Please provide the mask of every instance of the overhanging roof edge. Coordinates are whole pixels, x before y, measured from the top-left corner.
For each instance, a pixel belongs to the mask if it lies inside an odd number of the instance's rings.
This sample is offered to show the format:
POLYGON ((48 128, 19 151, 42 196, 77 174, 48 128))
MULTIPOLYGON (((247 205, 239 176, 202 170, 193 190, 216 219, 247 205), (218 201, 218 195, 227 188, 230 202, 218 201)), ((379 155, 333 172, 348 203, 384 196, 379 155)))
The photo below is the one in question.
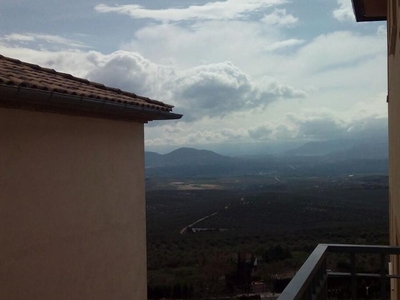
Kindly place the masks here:
MULTIPOLYGON (((352 0, 353 11, 357 22, 361 22, 382 21, 386 21, 387 17, 386 12, 383 16, 382 14, 370 15, 368 16, 366 12, 365 6, 365 2, 369 0, 352 0)), ((378 3, 385 3, 383 2, 387 0, 379 0, 382 1, 378 3)), ((387 4, 382 4, 385 5, 387 4)))
POLYGON ((180 119, 182 115, 163 110, 159 110, 143 106, 140 106, 123 102, 118 102, 80 96, 40 90, 23 87, 12 86, 0 84, 0 105, 2 102, 8 106, 19 106, 23 103, 38 107, 38 111, 44 108, 57 108, 59 112, 65 111, 69 115, 71 111, 86 112, 96 116, 106 118, 112 116, 113 119, 127 120, 128 119, 137 120, 139 119, 145 122, 155 120, 163 120, 180 119))

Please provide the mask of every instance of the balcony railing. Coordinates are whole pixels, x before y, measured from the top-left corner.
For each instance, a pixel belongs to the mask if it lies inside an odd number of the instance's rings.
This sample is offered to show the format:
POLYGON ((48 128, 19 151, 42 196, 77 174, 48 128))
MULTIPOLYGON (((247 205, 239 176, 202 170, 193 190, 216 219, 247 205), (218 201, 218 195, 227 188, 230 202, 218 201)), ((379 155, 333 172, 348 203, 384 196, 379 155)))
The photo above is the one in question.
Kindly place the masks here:
MULTIPOLYGON (((328 278, 348 278, 349 295, 345 299, 357 300, 357 280, 361 278, 365 280, 369 277, 379 281, 380 287, 379 299, 388 299, 390 295, 388 292, 389 280, 400 279, 399 275, 389 274, 387 264, 389 255, 400 255, 400 247, 359 245, 347 245, 325 244, 320 244, 315 249, 279 297, 278 300, 306 300, 338 298, 343 299, 345 298, 336 296, 330 297, 332 291, 328 282, 328 278), (357 273, 356 268, 356 254, 377 254, 380 258, 380 268, 379 273, 357 273), (329 253, 345 253, 350 255, 350 272, 333 272, 327 269, 327 258, 329 253)), ((373 299, 377 297, 369 297, 373 299)))

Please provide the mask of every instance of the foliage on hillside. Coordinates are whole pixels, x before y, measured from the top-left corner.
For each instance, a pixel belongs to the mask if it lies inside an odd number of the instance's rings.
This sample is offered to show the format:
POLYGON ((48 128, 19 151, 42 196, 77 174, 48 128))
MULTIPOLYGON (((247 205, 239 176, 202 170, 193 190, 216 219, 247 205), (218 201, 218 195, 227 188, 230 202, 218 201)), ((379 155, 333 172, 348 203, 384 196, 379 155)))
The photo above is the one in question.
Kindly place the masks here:
MULTIPOLYGON (((277 281, 291 276, 302 264, 318 243, 383 244, 388 244, 388 193, 386 176, 346 176, 347 177, 303 178, 281 178, 280 181, 263 179, 263 185, 259 184, 258 178, 239 178, 215 180, 187 180, 179 179, 182 183, 200 185, 210 183, 220 185, 222 189, 178 189, 176 184, 170 185, 171 181, 155 182, 149 185, 147 196, 148 263, 149 298, 158 299, 163 297, 180 298, 198 297, 203 298, 219 295, 230 295, 250 291, 249 280, 263 282, 269 291, 277 290, 277 281), (245 279, 246 267, 239 268, 239 262, 253 262, 256 257, 258 265, 251 270, 250 279, 245 279), (202 220, 192 227, 213 228, 212 230, 193 233, 185 228, 197 220, 202 220)), ((339 269, 345 267, 347 262, 345 257, 334 257, 330 264, 330 269, 339 269)), ((365 269, 374 268, 374 260, 369 258, 360 258, 359 265, 365 269)))

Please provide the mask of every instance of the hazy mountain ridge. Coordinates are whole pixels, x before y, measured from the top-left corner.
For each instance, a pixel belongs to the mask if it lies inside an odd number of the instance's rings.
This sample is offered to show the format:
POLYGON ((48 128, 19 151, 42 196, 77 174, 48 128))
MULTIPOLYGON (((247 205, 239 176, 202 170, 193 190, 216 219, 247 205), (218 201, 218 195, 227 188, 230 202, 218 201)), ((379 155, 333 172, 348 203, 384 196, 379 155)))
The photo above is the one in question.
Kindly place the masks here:
POLYGON ((146 167, 157 167, 177 165, 196 165, 219 164, 229 162, 233 159, 232 158, 218 154, 212 151, 206 150, 200 150, 192 148, 188 148, 184 147, 175 150, 169 153, 162 155, 155 152, 145 152, 145 159, 146 167))
POLYGON ((276 155, 265 155, 246 157, 229 157, 207 150, 200 150, 192 148, 180 148, 163 155, 153 152, 145 152, 146 170, 146 175, 151 176, 227 176, 273 174, 280 174, 290 176, 310 176, 364 173, 387 173, 388 144, 384 142, 372 142, 342 141, 310 142, 292 150, 276 155))

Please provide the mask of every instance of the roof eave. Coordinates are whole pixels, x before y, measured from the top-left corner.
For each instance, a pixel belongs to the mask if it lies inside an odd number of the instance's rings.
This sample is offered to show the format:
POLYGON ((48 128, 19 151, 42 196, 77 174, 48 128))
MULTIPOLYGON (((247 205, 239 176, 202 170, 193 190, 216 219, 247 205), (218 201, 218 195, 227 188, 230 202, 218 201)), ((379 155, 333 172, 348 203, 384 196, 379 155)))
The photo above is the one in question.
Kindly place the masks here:
POLYGON ((181 119, 183 115, 181 114, 177 114, 169 112, 170 113, 162 113, 159 111, 157 111, 153 113, 148 112, 150 113, 148 121, 159 120, 174 120, 181 119), (151 118, 150 119, 150 114, 153 117, 151 118))
POLYGON ((387 20, 387 1, 383 0, 352 0, 354 14, 357 22, 383 21, 387 20))
POLYGON ((149 121, 158 120, 165 120, 180 119, 182 115, 173 113, 168 110, 160 110, 128 103, 124 102, 118 102, 101 99, 92 98, 46 91, 28 88, 4 85, 0 85, 0 106, 14 108, 26 109, 77 115, 84 115, 94 117, 136 121, 145 123, 149 121))

